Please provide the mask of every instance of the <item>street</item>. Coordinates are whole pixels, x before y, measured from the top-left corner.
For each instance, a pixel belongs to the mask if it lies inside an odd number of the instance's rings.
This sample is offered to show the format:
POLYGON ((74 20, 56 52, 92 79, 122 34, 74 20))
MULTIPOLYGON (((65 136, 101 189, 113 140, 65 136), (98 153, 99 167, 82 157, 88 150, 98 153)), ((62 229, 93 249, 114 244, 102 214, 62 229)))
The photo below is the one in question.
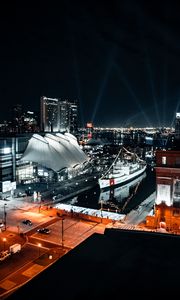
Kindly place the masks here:
POLYGON ((0 277, 0 295, 1 299, 5 299, 8 294, 19 286, 38 274, 55 261, 64 255, 70 250, 75 247, 95 232, 103 234, 105 229, 105 225, 96 223, 95 222, 85 221, 75 218, 65 217, 63 220, 56 216, 56 210, 43 208, 39 211, 36 205, 31 205, 27 202, 23 202, 22 208, 15 208, 15 202, 21 201, 16 199, 16 201, 12 201, 7 210, 7 228, 0 233, 1 241, 0 245, 2 250, 4 247, 9 250, 9 246, 17 242, 22 245, 22 250, 18 253, 13 254, 5 260, 1 262, 0 277), (39 234, 36 230, 41 227, 47 227, 51 230, 50 234, 39 234), (32 222, 32 226, 22 224, 22 219, 30 219, 32 222), (3 239, 6 238, 6 242, 4 246, 3 239), (18 223, 20 227, 16 227, 18 223))
MULTIPOLYGON (((5 248, 9 250, 9 246, 17 242, 22 245, 22 250, 18 253, 12 255, 1 263, 0 280, 0 293, 1 299, 5 299, 8 293, 27 281, 31 278, 36 275, 47 267, 86 239, 94 233, 103 234, 106 227, 106 225, 102 223, 98 223, 87 220, 82 220, 74 216, 67 216, 62 218, 57 216, 57 210, 51 206, 41 205, 37 202, 33 202, 31 197, 19 198, 12 198, 8 200, 0 200, 1 217, 2 221, 6 218, 6 228, 3 228, 0 234, 1 240, 1 250, 5 248), (37 233, 37 229, 43 227, 50 228, 50 234, 45 234, 37 233), (21 223, 26 219, 31 220, 32 224, 31 226, 21 223), (7 242, 3 243, 3 238, 7 242)), ((119 221, 110 223, 107 227, 112 227, 122 229, 139 229, 138 224, 142 222, 146 216, 152 209, 155 197, 155 193, 151 194, 141 205, 127 215, 123 223, 119 221)))

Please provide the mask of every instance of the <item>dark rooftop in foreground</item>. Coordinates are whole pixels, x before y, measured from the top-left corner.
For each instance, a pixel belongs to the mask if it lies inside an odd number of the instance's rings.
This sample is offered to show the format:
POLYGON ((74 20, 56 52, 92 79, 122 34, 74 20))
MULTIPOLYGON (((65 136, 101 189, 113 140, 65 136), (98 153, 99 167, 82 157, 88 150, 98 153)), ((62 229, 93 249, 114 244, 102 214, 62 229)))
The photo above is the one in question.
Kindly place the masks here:
POLYGON ((94 234, 77 247, 69 252, 62 258, 7 298, 10 300, 17 299, 66 299, 129 299, 133 294, 133 298, 144 299, 156 299, 157 295, 161 297, 169 295, 173 296, 179 293, 179 285, 180 263, 179 255, 180 251, 180 237, 176 235, 139 231, 132 231, 112 229, 106 229, 104 235, 94 234))

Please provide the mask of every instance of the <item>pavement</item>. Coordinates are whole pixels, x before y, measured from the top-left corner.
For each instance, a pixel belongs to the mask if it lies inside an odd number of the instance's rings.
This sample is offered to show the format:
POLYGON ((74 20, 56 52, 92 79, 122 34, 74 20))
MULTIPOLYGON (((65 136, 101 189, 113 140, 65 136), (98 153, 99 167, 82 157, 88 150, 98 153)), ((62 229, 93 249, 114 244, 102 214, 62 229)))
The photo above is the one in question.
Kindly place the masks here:
POLYGON ((106 225, 88 221, 83 221, 79 219, 71 217, 65 217, 62 223, 62 219, 57 217, 57 212, 55 208, 48 206, 43 206, 38 203, 32 202, 32 197, 14 198, 10 197, 6 200, 0 200, 0 205, 1 219, 4 220, 4 212, 6 212, 6 230, 1 230, 0 235, 0 250, 9 249, 9 246, 16 243, 20 243, 22 247, 20 254, 12 254, 11 257, 1 262, 0 275, 0 299, 6 299, 15 290, 30 280, 35 276, 41 272, 63 256, 94 233, 104 234, 105 226, 106 225), (42 227, 48 226, 51 230, 51 234, 47 237, 36 233, 37 228, 42 227), (31 226, 22 224, 22 219, 30 219, 34 225, 31 226), (15 255, 20 255, 30 258, 23 264, 20 257, 15 255), (33 254, 29 257, 29 247, 33 247, 33 254), (61 235, 63 229, 63 237, 61 235), (37 247, 41 244, 40 248, 37 247), (19 259, 15 259, 16 256, 19 259))
MULTIPOLYGON (((21 266, 12 272, 6 277, 0 281, 0 299, 5 299, 18 288, 25 284, 29 281, 35 276, 37 275, 52 264, 58 259, 65 254, 65 252, 56 250, 50 250, 45 253, 44 253, 32 261, 23 266, 21 266)), ((9 261, 5 261, 8 262, 9 264, 9 261)))
MULTIPOLYGON (((0 246, 1 252, 4 248, 8 249, 11 244, 20 243, 22 246, 21 254, 27 257, 29 256, 29 247, 33 245, 34 253, 25 264, 14 262, 14 258, 4 260, 1 264, 0 273, 0 299, 5 299, 16 289, 30 280, 68 252, 86 239, 94 233, 104 234, 106 225, 102 223, 98 223, 86 220, 81 220, 76 217, 68 216, 61 218, 57 217, 57 210, 49 204, 33 201, 33 197, 21 197, 17 198, 9 197, 4 200, 0 200, 0 217, 2 221, 6 215, 6 231, 2 230, 0 233, 0 246), (40 236, 36 233, 37 228, 44 226, 50 228, 52 233, 48 237, 40 236), (34 225, 31 226, 22 224, 22 219, 30 219, 34 225), (5 272, 8 268, 12 272, 5 272), (2 241, 6 238, 5 242, 2 241), (40 248, 37 247, 41 244, 40 248)), ((139 215, 138 210, 140 210, 153 200, 154 195, 152 195, 150 199, 146 199, 137 210, 128 216, 124 225, 121 222, 116 222, 116 224, 110 223, 107 227, 115 226, 116 228, 117 223, 122 226, 126 226, 131 223, 133 224, 132 220, 138 222, 137 215, 139 215)))

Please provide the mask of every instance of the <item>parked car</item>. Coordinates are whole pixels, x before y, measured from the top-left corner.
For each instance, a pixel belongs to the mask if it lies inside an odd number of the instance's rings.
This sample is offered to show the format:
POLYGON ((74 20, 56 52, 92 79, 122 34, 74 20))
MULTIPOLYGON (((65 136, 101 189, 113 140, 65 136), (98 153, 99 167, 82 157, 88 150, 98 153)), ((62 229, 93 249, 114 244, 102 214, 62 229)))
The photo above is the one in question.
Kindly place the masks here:
POLYGON ((23 220, 22 222, 23 224, 31 226, 32 224, 31 220, 25 219, 27 220, 23 220))
POLYGON ((17 195, 17 197, 26 197, 28 195, 25 193, 19 192, 17 195))
POLYGON ((50 229, 46 228, 41 228, 36 230, 38 231, 36 232, 44 234, 49 234, 50 233, 50 229))
POLYGON ((13 254, 14 254, 21 251, 21 244, 17 243, 12 245, 9 247, 9 250, 12 255, 13 254))

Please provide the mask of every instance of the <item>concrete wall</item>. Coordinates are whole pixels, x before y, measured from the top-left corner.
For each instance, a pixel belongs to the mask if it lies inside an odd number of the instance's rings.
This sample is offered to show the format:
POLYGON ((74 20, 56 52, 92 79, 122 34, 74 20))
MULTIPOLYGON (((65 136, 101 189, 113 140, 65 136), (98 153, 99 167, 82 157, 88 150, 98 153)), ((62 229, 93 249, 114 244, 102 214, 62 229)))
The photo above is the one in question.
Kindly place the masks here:
POLYGON ((58 209, 57 212, 57 216, 61 217, 63 216, 67 216, 75 218, 79 218, 85 220, 91 221, 93 222, 107 224, 112 223, 113 220, 108 218, 103 218, 95 216, 93 216, 86 214, 73 212, 69 212, 64 210, 58 209))

